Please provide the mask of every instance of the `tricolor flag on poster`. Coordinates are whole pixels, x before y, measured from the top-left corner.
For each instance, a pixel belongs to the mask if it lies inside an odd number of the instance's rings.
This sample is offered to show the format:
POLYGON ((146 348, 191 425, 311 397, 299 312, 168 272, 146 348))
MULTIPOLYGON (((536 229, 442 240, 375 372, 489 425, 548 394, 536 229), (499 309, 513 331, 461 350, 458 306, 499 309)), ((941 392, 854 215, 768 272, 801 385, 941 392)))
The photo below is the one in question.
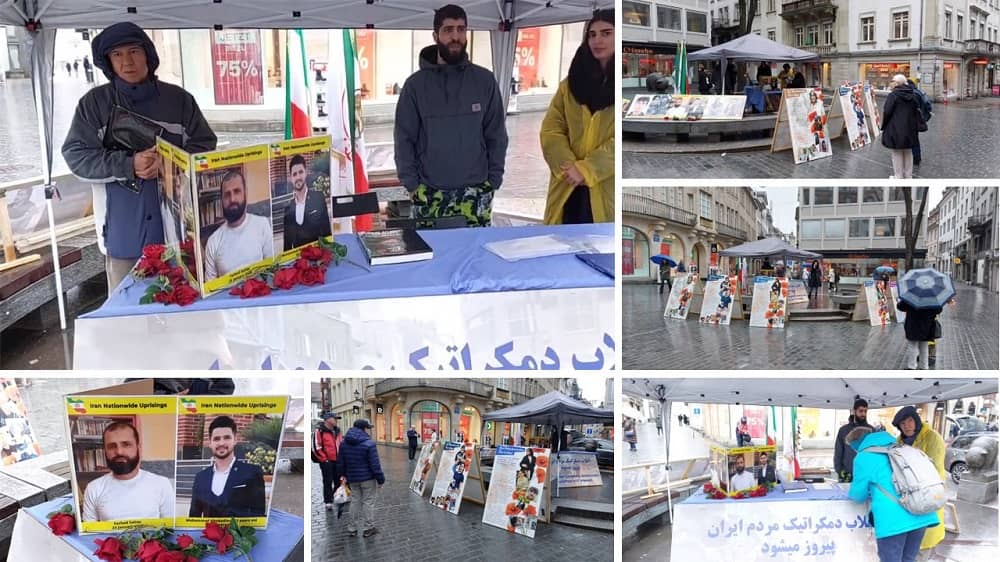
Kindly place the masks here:
POLYGON ((310 121, 308 76, 303 33, 301 29, 286 30, 286 67, 287 71, 286 88, 285 139, 305 138, 312 135, 312 129, 310 121))
MULTIPOLYGON (((337 176, 339 181, 332 183, 333 195, 342 195, 366 193, 369 189, 366 166, 366 157, 360 99, 358 95, 361 83, 357 49, 351 30, 330 31, 329 42, 329 61, 327 81, 328 132, 331 136, 332 148, 346 155, 346 163, 341 165, 340 170, 331 170, 331 176, 337 176)), ((371 217, 366 215, 355 216, 354 229, 360 232, 371 230, 371 217)))

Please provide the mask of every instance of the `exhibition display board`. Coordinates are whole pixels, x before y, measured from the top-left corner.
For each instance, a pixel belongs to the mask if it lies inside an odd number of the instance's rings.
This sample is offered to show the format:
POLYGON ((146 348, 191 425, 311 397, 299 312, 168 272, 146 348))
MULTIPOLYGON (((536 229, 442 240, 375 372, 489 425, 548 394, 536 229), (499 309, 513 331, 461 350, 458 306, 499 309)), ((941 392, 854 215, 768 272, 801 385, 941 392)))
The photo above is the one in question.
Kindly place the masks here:
POLYGON ((553 463, 557 469, 557 479, 559 488, 602 486, 603 482, 597 461, 596 453, 584 451, 561 451, 553 463))
POLYGON ((440 444, 438 441, 425 442, 420 451, 409 487, 411 491, 422 497, 431 473, 438 459, 440 444))
MULTIPOLYGON (((462 443, 447 441, 442 444, 442 450, 440 460, 431 493, 430 504, 448 512, 457 515, 460 508, 467 482, 467 476, 475 459, 474 446, 470 443, 462 443)), ((477 485, 481 486, 481 480, 477 485)))
POLYGON ((784 278, 767 277, 759 276, 754 279, 753 292, 753 297, 751 305, 750 327, 776 328, 784 328, 787 312, 788 280, 784 278))
POLYGON ((663 316, 678 319, 686 319, 688 313, 695 293, 698 277, 696 273, 683 273, 674 277, 673 284, 664 312, 663 316))
POLYGON ((706 282, 702 307, 699 320, 704 323, 724 325, 729 325, 733 312, 735 300, 735 308, 740 311, 738 317, 742 317, 742 305, 738 289, 737 276, 725 276, 723 277, 711 278, 706 282))
POLYGON ((512 533, 525 535, 533 538, 542 512, 542 503, 545 496, 549 473, 550 450, 546 448, 511 446, 497 446, 490 483, 483 514, 483 523, 505 529, 512 533))
POLYGON ((38 457, 42 452, 35 432, 27 417, 28 413, 15 379, 11 378, 0 378, 0 443, 2 443, 2 456, 0 456, 0 465, 5 466, 38 457))
POLYGON ((631 119, 654 119, 687 121, 710 120, 742 120, 746 103, 746 95, 700 95, 659 94, 655 95, 638 95, 630 101, 625 117, 631 119))
POLYGON ((828 119, 823 103, 823 94, 820 88, 807 88, 803 89, 784 89, 772 140, 771 153, 792 148, 795 164, 832 156, 832 149, 829 132, 827 125, 828 119))

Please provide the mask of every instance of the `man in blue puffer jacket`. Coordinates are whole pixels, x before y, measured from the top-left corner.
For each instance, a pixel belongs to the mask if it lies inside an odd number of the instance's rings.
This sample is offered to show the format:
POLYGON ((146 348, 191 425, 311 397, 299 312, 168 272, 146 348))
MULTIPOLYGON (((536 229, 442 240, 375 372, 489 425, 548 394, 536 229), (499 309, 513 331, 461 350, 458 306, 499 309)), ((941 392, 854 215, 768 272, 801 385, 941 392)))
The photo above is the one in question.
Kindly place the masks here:
POLYGON ((871 499, 871 507, 880 562, 914 562, 919 554, 920 546, 926 528, 939 524, 936 512, 916 516, 901 506, 892 482, 892 471, 887 455, 873 452, 865 452, 870 447, 888 447, 896 443, 896 439, 884 431, 874 432, 868 427, 860 426, 848 432, 845 441, 858 452, 853 465, 853 479, 848 496, 854 501, 861 502, 871 499))
POLYGON ((372 426, 367 419, 358 419, 347 433, 340 447, 338 461, 341 465, 339 473, 344 474, 351 489, 352 497, 348 530, 350 537, 358 534, 359 523, 363 523, 363 536, 367 538, 377 533, 374 523, 374 511, 377 489, 381 488, 386 480, 381 467, 375 442, 370 437, 368 433, 372 426))

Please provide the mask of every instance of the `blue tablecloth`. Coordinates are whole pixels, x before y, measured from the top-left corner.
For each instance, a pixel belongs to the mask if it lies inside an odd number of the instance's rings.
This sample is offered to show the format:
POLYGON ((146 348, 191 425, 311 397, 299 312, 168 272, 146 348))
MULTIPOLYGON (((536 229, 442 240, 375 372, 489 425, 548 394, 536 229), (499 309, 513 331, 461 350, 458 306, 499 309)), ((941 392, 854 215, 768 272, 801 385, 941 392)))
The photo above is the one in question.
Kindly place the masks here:
POLYGON ((764 497, 737 499, 730 498, 722 500, 710 499, 700 491, 687 498, 681 503, 688 504, 703 504, 737 502, 744 503, 790 501, 816 501, 849 500, 847 493, 850 484, 838 484, 834 484, 834 489, 818 490, 810 484, 806 484, 809 488, 806 492, 785 493, 780 483, 775 488, 764 497))
MULTIPOLYGON (((258 529, 256 535, 259 541, 256 547, 250 552, 255 561, 283 561, 304 536, 304 523, 302 518, 271 508, 267 529, 258 529)), ((117 535, 109 534, 90 534, 82 536, 76 533, 59 537, 83 555, 96 562, 100 562, 93 554, 97 547, 93 540, 117 535)), ((47 524, 46 514, 58 510, 64 505, 73 501, 72 496, 66 496, 23 510, 42 524, 47 524)), ((231 562, 234 556, 213 554, 201 559, 205 562, 231 562)), ((197 529, 178 530, 178 534, 189 534, 198 542, 210 544, 207 540, 200 538, 201 531, 197 529)))
POLYGON ((765 92, 760 86, 745 86, 744 93, 746 96, 746 106, 754 108, 759 113, 763 113, 766 108, 766 96, 769 95, 781 96, 781 90, 770 90, 765 92))
POLYGON ((591 235, 614 236, 614 223, 599 224, 456 229, 420 232, 434 251, 433 260, 373 267, 369 273, 363 251, 354 235, 339 235, 337 241, 348 246, 348 259, 357 264, 346 262, 328 268, 325 285, 310 287, 299 286, 287 291, 276 291, 268 296, 251 299, 241 299, 223 292, 185 307, 155 304, 143 305, 138 304, 150 282, 126 279, 102 307, 80 318, 99 318, 278 305, 346 301, 369 299, 548 289, 614 287, 614 280, 590 267, 571 254, 508 262, 484 249, 484 243, 543 235, 555 235, 573 239, 591 235))

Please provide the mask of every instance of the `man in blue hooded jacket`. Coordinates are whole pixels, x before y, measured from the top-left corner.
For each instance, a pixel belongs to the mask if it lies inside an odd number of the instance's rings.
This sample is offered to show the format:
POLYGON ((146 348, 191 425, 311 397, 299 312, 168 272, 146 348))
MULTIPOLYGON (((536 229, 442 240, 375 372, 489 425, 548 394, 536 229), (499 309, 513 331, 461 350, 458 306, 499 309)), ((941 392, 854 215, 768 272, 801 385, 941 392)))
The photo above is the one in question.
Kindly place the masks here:
POLYGON ((217 139, 192 96, 180 87, 158 80, 154 74, 160 63, 154 45, 142 29, 129 21, 111 25, 92 40, 93 64, 107 76, 110 83, 91 89, 79 102, 62 150, 63 157, 73 174, 81 180, 104 186, 106 194, 104 223, 100 230, 107 256, 107 274, 109 294, 127 276, 147 244, 164 244, 164 231, 157 183, 160 161, 154 147, 137 151, 107 149, 103 142, 112 109, 116 104, 156 122, 164 131, 162 136, 165 140, 190 152, 203 152, 215 149, 217 139))
POLYGON ((338 461, 341 466, 341 474, 345 475, 352 494, 348 532, 350 536, 357 536, 359 527, 363 527, 363 536, 367 538, 377 533, 374 520, 374 510, 377 491, 385 483, 385 477, 381 467, 376 445, 367 432, 373 427, 367 419, 358 419, 347 433, 339 448, 338 461))
POLYGON ((870 499, 878 552, 880 562, 914 562, 919 554, 921 541, 927 528, 939 525, 935 512, 921 515, 912 514, 901 505, 892 481, 892 471, 887 454, 865 451, 871 447, 888 447, 896 443, 896 439, 886 431, 873 432, 868 426, 858 426, 848 433, 844 440, 857 452, 853 466, 853 478, 848 495, 855 502, 864 502, 870 499))
POLYGON ((469 61, 467 51, 467 15, 460 6, 447 5, 434 12, 434 44, 425 48, 419 54, 420 69, 405 81, 396 108, 394 134, 395 158, 398 178, 411 195, 415 218, 434 219, 451 216, 463 216, 469 226, 490 226, 493 196, 502 184, 508 140, 505 124, 505 110, 496 80, 492 72, 469 61))

